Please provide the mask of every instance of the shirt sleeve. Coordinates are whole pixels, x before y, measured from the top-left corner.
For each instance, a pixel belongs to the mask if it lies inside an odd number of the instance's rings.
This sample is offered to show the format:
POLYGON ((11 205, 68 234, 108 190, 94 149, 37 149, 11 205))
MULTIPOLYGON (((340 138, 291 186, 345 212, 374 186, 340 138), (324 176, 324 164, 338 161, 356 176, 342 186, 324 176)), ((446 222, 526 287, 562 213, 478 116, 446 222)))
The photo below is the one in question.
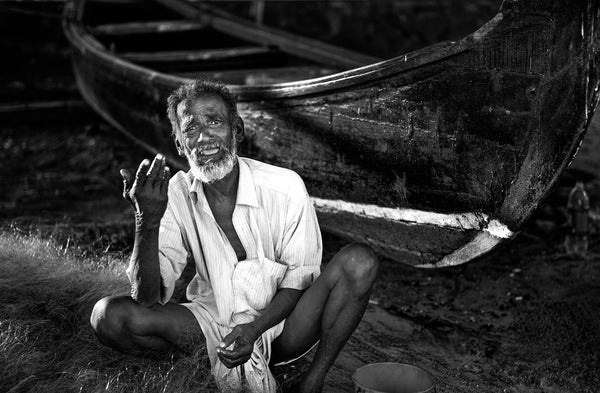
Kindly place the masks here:
POLYGON ((301 188, 300 192, 294 193, 287 207, 286 219, 281 252, 279 262, 286 264, 288 268, 280 283, 278 288, 289 288, 302 290, 308 287, 319 276, 322 253, 322 241, 314 207, 303 184, 302 180, 298 177, 301 188))

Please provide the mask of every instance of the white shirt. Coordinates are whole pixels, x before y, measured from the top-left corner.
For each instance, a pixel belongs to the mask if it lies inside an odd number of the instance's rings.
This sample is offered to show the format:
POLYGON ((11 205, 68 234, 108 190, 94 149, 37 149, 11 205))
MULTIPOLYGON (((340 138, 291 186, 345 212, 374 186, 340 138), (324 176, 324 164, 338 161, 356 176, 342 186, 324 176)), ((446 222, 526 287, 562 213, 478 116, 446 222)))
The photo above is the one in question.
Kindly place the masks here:
POLYGON ((238 262, 236 254, 228 239, 215 220, 203 191, 202 183, 193 177, 191 173, 178 172, 170 181, 168 195, 168 206, 162 219, 159 234, 159 257, 162 282, 161 303, 166 303, 172 296, 175 282, 180 276, 189 257, 194 259, 197 273, 187 288, 187 298, 193 302, 201 302, 219 324, 227 326, 250 322, 266 308, 279 288, 305 289, 319 276, 322 253, 321 236, 314 209, 302 180, 295 172, 239 156, 239 179, 236 203, 232 218, 233 225, 248 257, 238 262))

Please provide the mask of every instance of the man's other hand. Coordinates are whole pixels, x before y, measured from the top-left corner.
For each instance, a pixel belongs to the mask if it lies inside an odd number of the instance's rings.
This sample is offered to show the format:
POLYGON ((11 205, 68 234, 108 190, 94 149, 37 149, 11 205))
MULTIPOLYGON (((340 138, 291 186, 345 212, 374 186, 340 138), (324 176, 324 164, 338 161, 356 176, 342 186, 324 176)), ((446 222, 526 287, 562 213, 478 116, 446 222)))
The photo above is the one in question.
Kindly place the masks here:
POLYGON ((241 324, 234 327, 230 334, 223 338, 216 350, 220 360, 227 368, 232 368, 245 363, 250 359, 254 347, 254 343, 259 336, 260 335, 251 324, 241 324))
POLYGON ((151 163, 148 159, 143 160, 138 169, 134 180, 129 170, 121 169, 120 173, 123 178, 123 196, 131 205, 134 210, 136 218, 136 224, 144 226, 155 227, 159 225, 166 208, 168 199, 167 194, 170 175, 170 169, 166 165, 164 156, 158 154, 151 163))

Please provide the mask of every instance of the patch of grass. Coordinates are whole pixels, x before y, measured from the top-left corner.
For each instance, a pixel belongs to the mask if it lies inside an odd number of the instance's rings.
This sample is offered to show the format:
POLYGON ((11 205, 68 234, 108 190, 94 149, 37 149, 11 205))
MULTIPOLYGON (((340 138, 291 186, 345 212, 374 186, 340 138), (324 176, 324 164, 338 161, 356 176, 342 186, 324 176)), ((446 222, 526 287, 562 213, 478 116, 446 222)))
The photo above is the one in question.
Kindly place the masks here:
POLYGON ((128 292, 128 284, 123 273, 125 262, 123 257, 106 256, 104 260, 78 257, 67 248, 58 245, 51 239, 0 230, 0 391, 7 392, 159 392, 207 392, 216 391, 209 369, 205 348, 199 348, 194 354, 186 356, 174 354, 156 359, 136 357, 118 353, 99 344, 89 326, 89 317, 94 303, 103 296, 128 292))
POLYGON ((596 285, 582 282, 579 295, 564 296, 564 300, 555 301, 551 300, 537 301, 529 305, 529 310, 522 309, 517 320, 517 328, 524 339, 529 341, 529 357, 535 359, 535 367, 518 373, 520 378, 527 376, 534 380, 544 374, 544 382, 560 387, 567 391, 596 392, 596 388, 600 383, 600 357, 597 350, 600 346, 600 337, 597 333, 600 329, 600 321, 597 316, 597 311, 600 304, 596 297, 598 290, 596 285))

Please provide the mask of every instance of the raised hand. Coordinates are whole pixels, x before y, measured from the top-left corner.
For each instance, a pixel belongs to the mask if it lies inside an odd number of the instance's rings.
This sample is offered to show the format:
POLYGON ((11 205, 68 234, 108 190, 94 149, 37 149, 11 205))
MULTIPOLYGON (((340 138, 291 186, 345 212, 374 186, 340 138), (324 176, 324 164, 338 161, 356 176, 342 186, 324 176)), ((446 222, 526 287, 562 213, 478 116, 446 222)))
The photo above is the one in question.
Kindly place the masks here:
POLYGON ((120 172, 123 178, 124 187, 123 192, 123 196, 131 205, 134 210, 136 218, 136 224, 148 227, 158 227, 166 209, 168 199, 167 195, 170 170, 166 165, 164 156, 158 154, 151 163, 148 159, 143 160, 138 169, 134 180, 129 170, 123 169, 120 172))
POLYGON ((230 334, 223 338, 217 350, 218 357, 225 366, 229 368, 235 367, 246 362, 250 359, 254 347, 254 343, 258 338, 260 333, 256 331, 251 324, 241 324, 234 327, 230 334))

